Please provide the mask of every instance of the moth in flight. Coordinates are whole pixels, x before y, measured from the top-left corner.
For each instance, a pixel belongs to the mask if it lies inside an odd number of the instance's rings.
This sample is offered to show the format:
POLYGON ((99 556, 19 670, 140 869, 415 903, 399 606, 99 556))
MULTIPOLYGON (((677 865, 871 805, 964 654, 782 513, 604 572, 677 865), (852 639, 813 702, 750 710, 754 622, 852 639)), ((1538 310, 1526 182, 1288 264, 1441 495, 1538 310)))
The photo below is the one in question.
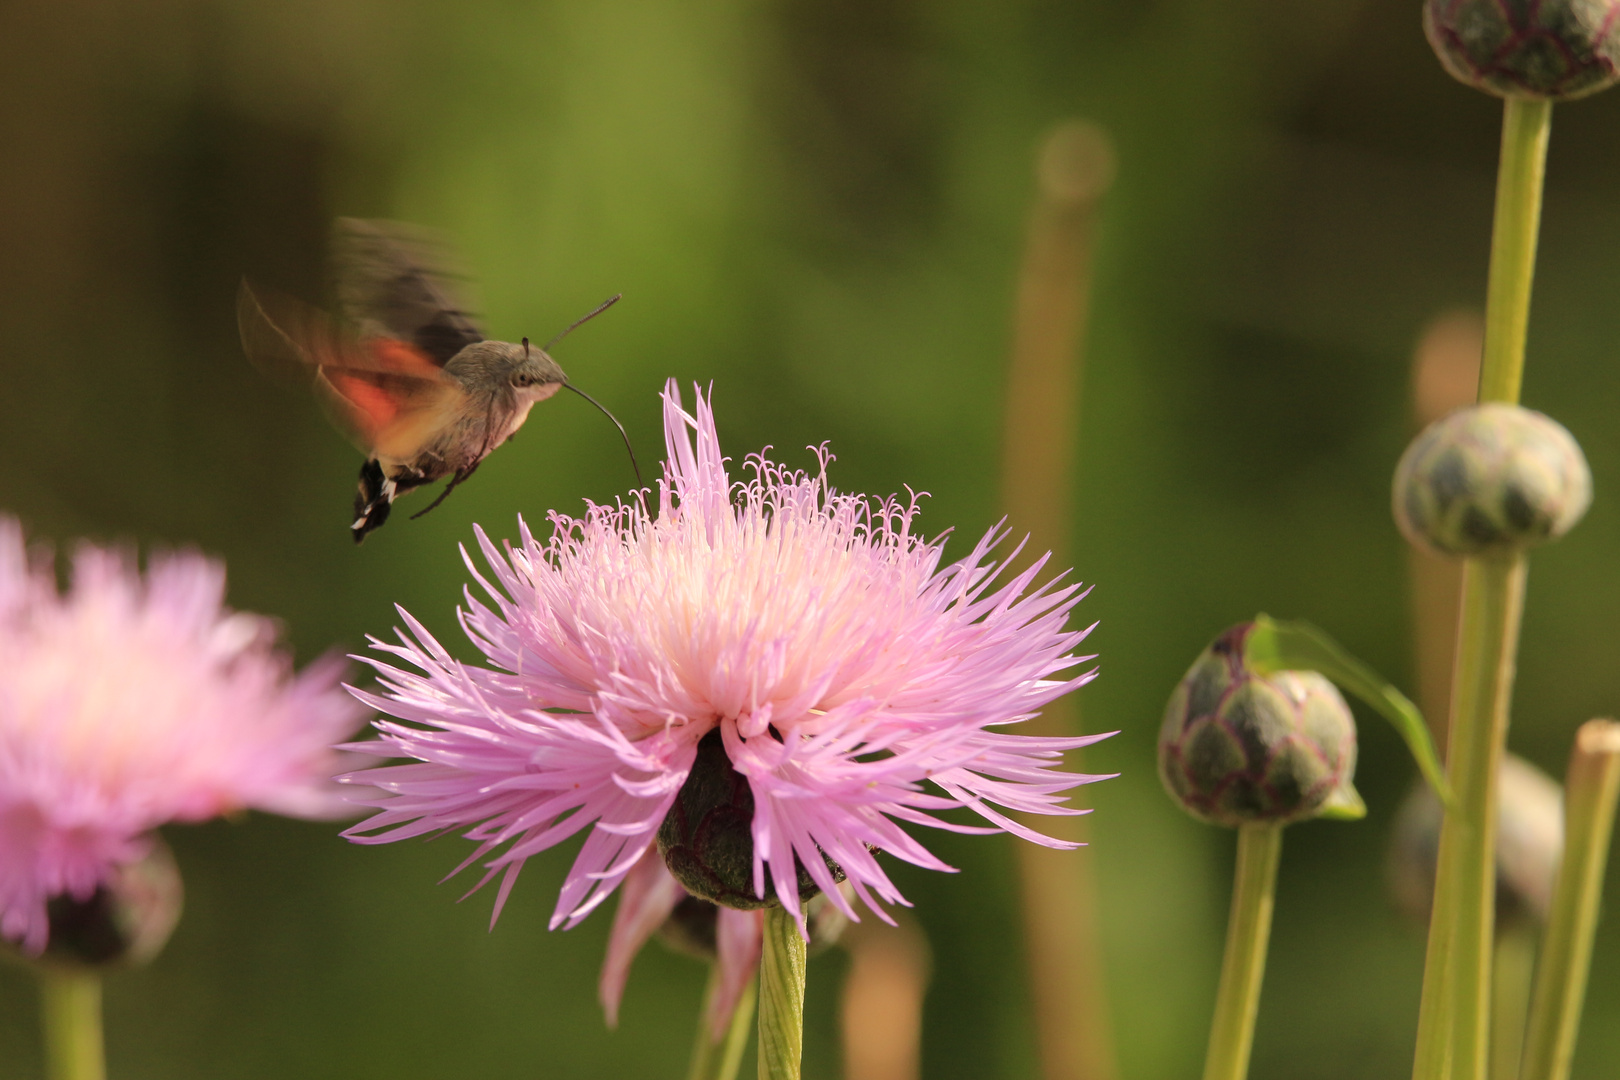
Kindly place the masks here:
POLYGON ((584 397, 611 419, 630 448, 623 426, 604 407, 569 382, 548 351, 569 332, 618 301, 616 294, 542 346, 488 340, 457 298, 444 245, 433 233, 396 223, 340 218, 336 225, 332 259, 343 320, 335 320, 313 307, 242 284, 238 296, 238 321, 245 352, 259 369, 310 384, 330 419, 368 456, 360 471, 351 529, 357 544, 386 521, 397 496, 446 477, 450 478, 436 499, 413 518, 432 510, 525 422, 532 407, 564 387, 584 397))

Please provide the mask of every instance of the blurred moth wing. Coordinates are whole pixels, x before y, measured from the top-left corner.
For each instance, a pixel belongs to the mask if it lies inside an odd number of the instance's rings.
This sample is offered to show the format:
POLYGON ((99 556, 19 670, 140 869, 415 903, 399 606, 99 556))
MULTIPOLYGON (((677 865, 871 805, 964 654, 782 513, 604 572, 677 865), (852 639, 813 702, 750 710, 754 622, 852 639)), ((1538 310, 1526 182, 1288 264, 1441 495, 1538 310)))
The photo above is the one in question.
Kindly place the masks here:
POLYGON ((471 279, 455 264, 450 243, 438 232, 402 223, 339 218, 334 227, 332 253, 336 292, 345 318, 359 329, 361 338, 391 338, 408 343, 441 367, 467 346, 486 340, 464 300, 471 279))
POLYGON ((368 456, 395 463, 410 462, 465 403, 465 392, 430 356, 409 342, 389 337, 354 337, 333 324, 323 313, 294 299, 256 290, 244 280, 239 289, 237 305, 238 323, 245 352, 256 367, 279 382, 311 387, 327 418, 368 456))

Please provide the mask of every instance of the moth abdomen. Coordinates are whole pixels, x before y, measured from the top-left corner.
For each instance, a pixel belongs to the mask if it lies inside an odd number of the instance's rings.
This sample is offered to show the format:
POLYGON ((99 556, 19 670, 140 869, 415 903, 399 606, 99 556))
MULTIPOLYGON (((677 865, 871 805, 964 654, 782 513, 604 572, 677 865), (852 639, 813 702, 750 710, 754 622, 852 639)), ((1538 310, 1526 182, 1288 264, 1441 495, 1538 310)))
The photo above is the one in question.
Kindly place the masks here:
POLYGON ((369 533, 385 523, 390 513, 393 499, 397 492, 396 484, 385 475, 377 459, 372 458, 365 461, 360 471, 357 492, 354 503, 354 519, 351 526, 356 544, 362 542, 369 533))

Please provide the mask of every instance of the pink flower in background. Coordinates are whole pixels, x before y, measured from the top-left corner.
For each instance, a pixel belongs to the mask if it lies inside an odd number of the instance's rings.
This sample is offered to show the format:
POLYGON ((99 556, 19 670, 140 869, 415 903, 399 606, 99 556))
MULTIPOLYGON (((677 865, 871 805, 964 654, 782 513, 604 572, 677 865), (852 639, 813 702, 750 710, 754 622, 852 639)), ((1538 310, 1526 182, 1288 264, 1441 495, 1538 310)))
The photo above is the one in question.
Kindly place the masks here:
POLYGON ((943 540, 926 541, 912 532, 917 505, 836 492, 828 482, 824 449, 817 473, 794 472, 760 455, 747 459, 748 479, 733 484, 703 395, 689 415, 672 381, 663 395, 668 458, 655 512, 642 502, 589 507, 581 520, 552 514, 552 536, 541 542, 520 523, 521 543, 501 549, 477 532, 490 580, 463 554, 489 603, 468 596, 461 624, 489 664, 459 663, 408 613, 399 644, 372 643, 402 664, 375 661, 382 687, 360 699, 398 719, 377 722, 382 738, 350 749, 417 761, 353 774, 378 812, 345 835, 372 844, 458 828, 479 845, 464 865, 484 859, 484 882, 501 875, 497 915, 526 859, 580 832, 588 834, 562 887, 551 925, 575 925, 634 873, 614 944, 631 941, 658 908, 648 893, 670 888, 650 862, 656 840, 686 889, 731 907, 757 907, 774 898, 795 914, 817 888, 850 917, 856 916, 838 881, 883 918, 880 903, 904 903, 876 855, 949 870, 900 826, 925 825, 961 832, 1009 832, 1048 846, 1066 847, 1002 813, 1070 814, 1063 792, 1101 777, 1057 772, 1063 752, 1102 737, 1038 738, 1004 731, 1095 674, 1065 675, 1089 658, 1073 654, 1086 632, 1064 628, 1079 586, 1034 585, 1045 559, 996 588, 991 552, 1004 533, 992 529, 962 561, 941 567, 943 540), (692 865, 691 836, 729 844, 710 865, 692 865), (976 826, 936 816, 962 807, 990 823, 976 826))
POLYGON ((276 628, 269 619, 224 608, 224 567, 194 552, 154 556, 143 576, 129 554, 85 545, 74 558, 71 589, 59 594, 50 561, 30 558, 16 521, 0 517, 0 933, 37 955, 48 941, 46 899, 62 893, 84 901, 118 868, 144 856, 152 829, 169 821, 198 821, 245 807, 304 817, 337 816, 347 809, 328 778, 341 762, 331 745, 357 728, 365 712, 341 689, 342 661, 328 657, 294 675, 289 657, 275 648, 276 628))

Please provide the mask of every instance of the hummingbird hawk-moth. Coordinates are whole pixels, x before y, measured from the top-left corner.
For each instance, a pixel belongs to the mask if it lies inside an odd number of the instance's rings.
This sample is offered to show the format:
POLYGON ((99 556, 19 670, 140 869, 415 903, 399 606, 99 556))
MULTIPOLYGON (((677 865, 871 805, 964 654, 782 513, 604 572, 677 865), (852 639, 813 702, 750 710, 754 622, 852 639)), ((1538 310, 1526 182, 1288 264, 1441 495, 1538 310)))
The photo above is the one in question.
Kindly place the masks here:
POLYGON ((443 244, 431 233, 397 223, 338 219, 332 255, 342 322, 292 299, 254 289, 244 279, 238 294, 238 323, 245 351, 260 370, 309 382, 329 418, 368 456, 360 472, 351 529, 357 544, 387 520, 396 497, 449 476, 437 498, 412 518, 432 510, 525 422, 532 407, 567 387, 608 415, 631 448, 622 425, 599 403, 570 383, 548 351, 569 332, 619 300, 617 294, 542 346, 487 340, 455 293, 443 244))

